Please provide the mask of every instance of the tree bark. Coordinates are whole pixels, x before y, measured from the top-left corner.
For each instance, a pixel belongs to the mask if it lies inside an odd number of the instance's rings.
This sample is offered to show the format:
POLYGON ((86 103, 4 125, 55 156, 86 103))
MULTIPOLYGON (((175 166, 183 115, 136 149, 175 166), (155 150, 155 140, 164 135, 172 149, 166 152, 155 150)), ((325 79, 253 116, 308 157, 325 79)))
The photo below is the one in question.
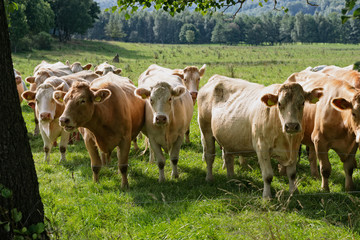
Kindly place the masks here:
MULTIPOLYGON (((0 200, 0 221, 3 222, 0 226, 0 239, 9 239, 13 238, 15 229, 21 230, 24 226, 27 228, 32 225, 44 222, 44 211, 43 206, 39 192, 39 186, 27 133, 26 125, 23 119, 14 76, 7 20, 5 15, 4 0, 0 0, 0 99, 0 200), (14 218, 10 212, 15 208, 22 213, 22 217, 19 222, 13 221, 14 218), (1 191, 3 187, 10 189, 12 193, 11 197, 5 198, 1 191), (10 228, 7 232, 5 225, 11 221, 10 228)), ((48 238, 44 231, 41 238, 48 238)))

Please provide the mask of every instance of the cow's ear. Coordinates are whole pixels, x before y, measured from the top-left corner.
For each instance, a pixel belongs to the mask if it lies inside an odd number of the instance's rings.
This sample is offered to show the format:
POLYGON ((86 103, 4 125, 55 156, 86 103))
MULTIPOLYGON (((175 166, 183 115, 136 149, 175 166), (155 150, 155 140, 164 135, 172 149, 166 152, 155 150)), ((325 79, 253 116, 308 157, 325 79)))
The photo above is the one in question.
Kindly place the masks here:
POLYGON ((200 78, 201 77, 204 75, 206 67, 206 64, 205 64, 200 68, 199 72, 200 74, 200 78))
POLYGON ((352 109, 352 103, 347 101, 346 99, 342 98, 335 98, 331 100, 331 104, 336 110, 341 111, 349 109, 352 109))
POLYGON ((296 82, 296 78, 298 75, 298 73, 294 73, 292 74, 291 74, 285 82, 296 82))
POLYGON ((115 70, 114 69, 114 73, 118 75, 122 72, 122 69, 118 68, 115 70))
POLYGON ((174 69, 172 73, 172 75, 178 76, 182 79, 184 79, 184 74, 183 70, 179 69, 174 69))
POLYGON ((60 91, 64 91, 65 85, 64 81, 63 83, 60 84, 60 85, 55 88, 55 90, 60 91))
POLYGON ((28 106, 30 106, 35 112, 35 102, 31 101, 32 102, 28 102, 28 106))
POLYGON ((34 76, 30 76, 26 78, 25 81, 31 84, 35 83, 35 77, 34 76))
POLYGON ((143 88, 139 88, 135 89, 135 92, 134 92, 136 96, 142 99, 146 99, 150 96, 151 92, 147 89, 143 88))
POLYGON ((70 65, 69 60, 66 60, 65 64, 70 67, 70 65))
POLYGON ((316 88, 314 89, 310 92, 306 92, 305 95, 307 97, 305 97, 307 101, 313 104, 314 104, 319 101, 319 100, 323 95, 323 88, 319 87, 321 88, 316 88))
POLYGON ((64 98, 66 94, 66 92, 57 90, 58 91, 53 92, 53 98, 56 102, 57 103, 62 105, 63 103, 64 105, 64 98))
POLYGON ((50 72, 46 70, 41 70, 43 71, 39 71, 38 74, 38 75, 42 75, 48 77, 46 78, 51 77, 52 73, 51 75, 50 72))
POLYGON ((14 69, 17 74, 20 75, 22 74, 18 71, 19 70, 14 69))
POLYGON ((100 76, 102 76, 103 72, 104 71, 97 70, 94 72, 100 76))
POLYGON ((176 87, 172 89, 171 94, 171 95, 175 97, 179 97, 185 93, 186 92, 186 88, 183 86, 176 86, 176 87))
POLYGON ((92 64, 90 63, 87 64, 82 67, 84 70, 90 70, 92 66, 92 64))
POLYGON ((269 107, 271 107, 277 104, 278 100, 278 96, 277 95, 269 94, 265 94, 265 95, 261 97, 261 101, 264 103, 269 107))
POLYGON ((111 94, 112 94, 110 90, 106 89, 99 89, 101 90, 96 90, 98 91, 93 92, 94 96, 94 103, 97 104, 101 103, 105 101, 110 98, 111 94))
POLYGON ((27 90, 29 91, 25 91, 21 94, 22 98, 28 101, 33 101, 35 98, 36 93, 37 92, 33 91, 27 90))

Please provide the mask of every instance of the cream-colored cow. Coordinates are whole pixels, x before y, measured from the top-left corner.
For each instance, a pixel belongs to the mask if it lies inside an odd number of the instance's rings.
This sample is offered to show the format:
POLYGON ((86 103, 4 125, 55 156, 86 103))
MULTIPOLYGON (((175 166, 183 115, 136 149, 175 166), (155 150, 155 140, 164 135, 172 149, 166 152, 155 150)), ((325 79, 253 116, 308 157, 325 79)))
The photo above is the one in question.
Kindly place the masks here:
POLYGON ((207 164, 207 173, 206 180, 213 180, 212 167, 215 156, 215 140, 222 146, 227 169, 228 177, 232 177, 234 173, 234 155, 244 156, 257 153, 264 183, 263 198, 271 198, 270 186, 273 176, 273 171, 271 166, 270 157, 275 156, 282 165, 287 166, 287 175, 289 179, 289 191, 292 192, 296 189, 295 185, 297 154, 303 135, 303 126, 302 119, 304 103, 319 98, 322 94, 321 89, 315 89, 309 92, 304 91, 299 83, 275 84, 268 87, 238 79, 229 78, 224 76, 215 75, 200 89, 198 97, 199 114, 198 119, 201 131, 203 148, 203 158, 207 164))

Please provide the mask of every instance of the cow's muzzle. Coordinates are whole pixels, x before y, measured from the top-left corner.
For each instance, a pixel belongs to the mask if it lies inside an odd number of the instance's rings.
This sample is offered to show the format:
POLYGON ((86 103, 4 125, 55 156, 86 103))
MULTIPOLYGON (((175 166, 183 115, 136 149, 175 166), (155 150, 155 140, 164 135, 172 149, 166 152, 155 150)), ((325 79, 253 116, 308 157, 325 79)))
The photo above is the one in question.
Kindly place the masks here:
POLYGON ((165 115, 156 115, 155 120, 155 124, 158 125, 163 125, 167 124, 167 116, 165 115))
POLYGON ((286 123, 285 125, 285 129, 286 133, 291 133, 289 134, 296 133, 300 132, 301 128, 300 124, 298 123, 286 123))
POLYGON ((60 126, 64 128, 66 131, 70 132, 76 129, 75 128, 75 127, 70 125, 70 121, 71 122, 69 118, 65 117, 60 117, 59 120, 60 126))
POLYGON ((195 102, 197 98, 198 92, 190 92, 190 94, 192 98, 193 102, 195 102))
POLYGON ((44 112, 40 114, 40 120, 43 121, 47 121, 51 120, 51 114, 47 112, 44 112))

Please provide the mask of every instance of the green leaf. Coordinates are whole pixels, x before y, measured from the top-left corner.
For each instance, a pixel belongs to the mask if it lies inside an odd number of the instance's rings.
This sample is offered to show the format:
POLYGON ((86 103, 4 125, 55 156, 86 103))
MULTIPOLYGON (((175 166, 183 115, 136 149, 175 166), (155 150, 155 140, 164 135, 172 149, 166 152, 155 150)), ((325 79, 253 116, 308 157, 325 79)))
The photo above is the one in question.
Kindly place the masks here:
POLYGON ((343 16, 345 15, 341 16, 342 24, 344 24, 348 21, 350 17, 348 16, 343 16))
POLYGON ((128 20, 131 18, 130 14, 128 13, 125 14, 125 19, 128 20))
POLYGON ((263 6, 262 2, 259 2, 259 6, 262 7, 263 7, 263 6))
POLYGON ((14 221, 16 223, 20 221, 21 221, 22 217, 22 213, 15 208, 11 210, 12 218, 14 221))
POLYGON ((350 10, 347 8, 343 8, 341 11, 342 15, 348 14, 346 13, 350 10))
POLYGON ((10 190, 6 188, 5 188, 1 190, 1 196, 3 196, 5 198, 9 198, 13 195, 12 194, 11 190, 10 190))
POLYGON ((359 17, 360 15, 360 8, 357 8, 353 13, 353 17, 359 17))
POLYGON ((114 6, 111 8, 113 13, 117 10, 117 6, 114 6))
POLYGON ((4 226, 4 230, 7 232, 11 231, 10 230, 10 223, 9 222, 5 225, 4 226))

